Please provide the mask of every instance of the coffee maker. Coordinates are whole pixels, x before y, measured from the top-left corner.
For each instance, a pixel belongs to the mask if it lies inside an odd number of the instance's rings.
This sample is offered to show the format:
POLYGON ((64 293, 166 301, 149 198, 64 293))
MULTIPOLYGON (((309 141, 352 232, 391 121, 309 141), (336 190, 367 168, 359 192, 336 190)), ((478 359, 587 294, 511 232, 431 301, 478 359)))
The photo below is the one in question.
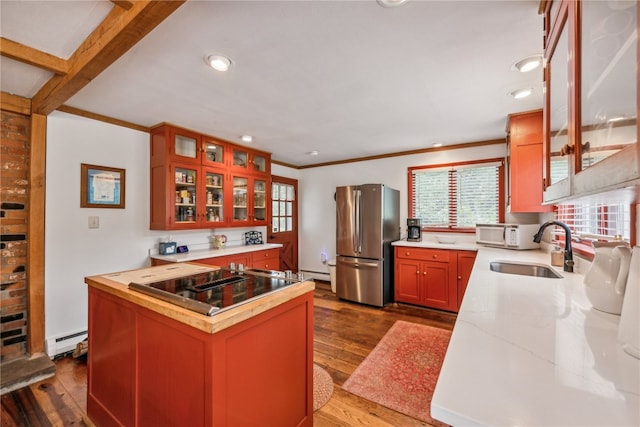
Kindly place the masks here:
POLYGON ((421 241, 421 219, 417 218, 407 218, 407 226, 408 232, 407 237, 407 241, 416 242, 421 241))

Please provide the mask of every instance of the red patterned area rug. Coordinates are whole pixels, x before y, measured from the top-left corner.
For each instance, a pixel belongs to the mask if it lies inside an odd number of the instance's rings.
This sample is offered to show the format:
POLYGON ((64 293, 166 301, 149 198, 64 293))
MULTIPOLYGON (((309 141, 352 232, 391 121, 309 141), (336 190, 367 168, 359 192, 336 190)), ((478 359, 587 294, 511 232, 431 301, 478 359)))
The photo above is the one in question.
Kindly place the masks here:
POLYGON ((431 400, 451 335, 450 331, 397 320, 382 339, 342 386, 344 390, 435 426, 446 426, 430 417, 431 400))

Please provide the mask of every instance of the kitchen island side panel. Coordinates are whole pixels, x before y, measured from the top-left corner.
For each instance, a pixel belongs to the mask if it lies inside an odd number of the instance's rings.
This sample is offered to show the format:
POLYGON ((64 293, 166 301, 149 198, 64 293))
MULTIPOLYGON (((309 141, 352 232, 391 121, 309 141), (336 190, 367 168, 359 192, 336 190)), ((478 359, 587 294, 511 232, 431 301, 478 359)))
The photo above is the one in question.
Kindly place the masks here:
POLYGON ((244 425, 258 425, 267 421, 271 425, 311 426, 313 421, 312 403, 313 355, 313 293, 309 292, 214 334, 207 333, 93 287, 89 287, 90 305, 88 416, 97 426, 126 425, 136 426, 173 425, 234 426, 241 416, 244 425))
POLYGON ((122 300, 105 292, 89 287, 88 297, 89 301, 88 332, 89 349, 87 359, 87 375, 88 379, 87 398, 87 414, 97 426, 134 426, 135 376, 135 305, 128 303, 124 305, 122 300))

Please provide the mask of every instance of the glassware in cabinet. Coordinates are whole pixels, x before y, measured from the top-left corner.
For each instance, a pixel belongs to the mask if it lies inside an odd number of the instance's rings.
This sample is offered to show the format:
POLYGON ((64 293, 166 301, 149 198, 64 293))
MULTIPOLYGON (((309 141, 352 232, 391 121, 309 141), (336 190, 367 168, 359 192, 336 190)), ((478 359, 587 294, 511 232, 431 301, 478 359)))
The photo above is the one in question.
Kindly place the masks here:
POLYGON ((224 174, 220 172, 209 171, 205 171, 205 212, 204 221, 207 223, 215 223, 224 222, 224 174))
POLYGON ((233 176, 233 222, 245 222, 249 220, 248 215, 248 186, 249 178, 241 177, 233 176))
POLYGON ((180 224, 195 223, 198 216, 196 201, 197 191, 197 184, 199 180, 198 174, 198 170, 181 167, 175 167, 174 171, 175 177, 175 208, 174 212, 175 224, 180 224))
POLYGON ((255 179, 253 187, 254 192, 253 199, 253 217, 254 221, 265 221, 267 217, 267 197, 266 199, 267 191, 267 181, 255 179))

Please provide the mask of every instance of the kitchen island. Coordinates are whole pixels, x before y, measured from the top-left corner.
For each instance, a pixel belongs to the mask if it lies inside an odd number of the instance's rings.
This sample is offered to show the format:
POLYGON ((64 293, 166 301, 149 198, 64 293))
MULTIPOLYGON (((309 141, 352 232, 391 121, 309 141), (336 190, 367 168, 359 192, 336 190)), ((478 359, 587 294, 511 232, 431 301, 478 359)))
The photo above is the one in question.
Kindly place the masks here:
POLYGON ((592 308, 585 294, 582 275, 555 270, 564 277, 560 279, 532 277, 494 272, 489 269, 490 261, 503 260, 549 264, 549 254, 539 250, 527 251, 511 251, 502 249, 480 248, 457 319, 432 401, 431 416, 453 426, 640 426, 640 361, 623 351, 617 340, 619 316, 603 313, 592 308))
POLYGON ((217 267, 191 263, 180 263, 84 278, 89 287, 89 339, 87 415, 98 426, 122 425, 131 426, 183 425, 196 426, 275 425, 312 426, 313 326, 313 291, 315 286, 312 281, 295 282, 221 310, 210 316, 204 315, 128 288, 130 282, 147 283, 215 271, 217 267))

